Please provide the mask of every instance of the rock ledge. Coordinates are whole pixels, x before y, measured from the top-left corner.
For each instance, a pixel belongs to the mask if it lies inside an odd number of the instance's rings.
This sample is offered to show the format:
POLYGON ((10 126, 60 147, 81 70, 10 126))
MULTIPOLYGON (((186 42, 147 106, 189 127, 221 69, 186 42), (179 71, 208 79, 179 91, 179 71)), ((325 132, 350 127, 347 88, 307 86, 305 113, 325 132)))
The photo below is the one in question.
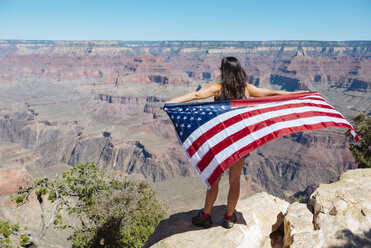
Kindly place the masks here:
POLYGON ((211 243, 213 247, 247 247, 251 248, 280 247, 304 248, 325 247, 331 248, 342 247, 371 247, 371 169, 358 169, 347 171, 341 174, 339 181, 329 184, 320 184, 316 191, 311 195, 307 204, 295 202, 291 206, 288 202, 264 192, 256 194, 248 198, 240 200, 237 206, 238 214, 238 221, 234 228, 227 230, 221 227, 225 206, 215 206, 212 214, 214 224, 210 229, 194 228, 190 222, 191 217, 195 215, 197 211, 175 214, 161 223, 148 241, 145 247, 160 248, 165 247, 210 247, 211 243))

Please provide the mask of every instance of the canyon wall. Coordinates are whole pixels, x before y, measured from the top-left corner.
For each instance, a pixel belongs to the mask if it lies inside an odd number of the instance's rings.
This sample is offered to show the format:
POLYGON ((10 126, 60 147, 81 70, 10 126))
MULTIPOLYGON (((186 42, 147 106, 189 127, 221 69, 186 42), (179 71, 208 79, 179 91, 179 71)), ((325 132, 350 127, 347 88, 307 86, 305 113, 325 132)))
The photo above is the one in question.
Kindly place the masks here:
MULTIPOLYGON (((347 118, 361 111, 369 113, 371 105, 371 42, 365 41, 335 42, 305 41, 238 42, 178 41, 146 42, 94 41, 22 41, 0 40, 0 169, 24 166, 33 176, 41 176, 40 171, 53 176, 55 166, 64 165, 72 166, 85 161, 95 161, 103 167, 111 167, 131 175, 157 182, 182 177, 196 176, 196 172, 188 162, 177 141, 170 122, 161 108, 166 100, 207 86, 218 76, 221 57, 232 55, 239 58, 249 77, 249 82, 257 86, 274 89, 318 91, 347 118)), ((330 129, 322 131, 299 133, 280 138, 251 153, 245 163, 243 172, 246 181, 260 186, 249 192, 252 194, 263 189, 286 200, 291 195, 300 192, 309 196, 312 192, 313 184, 333 182, 342 171, 357 167, 347 147, 348 139, 344 137, 342 129, 330 129)))

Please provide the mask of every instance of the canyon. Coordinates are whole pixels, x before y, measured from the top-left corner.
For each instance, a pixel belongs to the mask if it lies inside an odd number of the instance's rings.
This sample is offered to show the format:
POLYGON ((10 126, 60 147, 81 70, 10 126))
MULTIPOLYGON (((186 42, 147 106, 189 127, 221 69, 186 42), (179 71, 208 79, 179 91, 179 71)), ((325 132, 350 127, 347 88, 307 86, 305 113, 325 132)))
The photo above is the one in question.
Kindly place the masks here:
MULTIPOLYGON (((363 112, 370 114, 371 104, 371 41, 328 42, 324 41, 276 41, 252 42, 218 41, 132 41, 46 41, 0 40, 0 172, 21 167, 34 177, 53 176, 80 162, 94 161, 102 166, 119 170, 134 178, 149 180, 165 201, 169 201, 169 194, 163 194, 169 187, 174 189, 177 203, 171 208, 172 212, 194 208, 196 204, 186 204, 206 188, 198 180, 196 172, 188 162, 176 139, 170 120, 162 110, 165 101, 185 93, 207 87, 219 74, 220 59, 226 56, 237 56, 248 75, 249 82, 259 87, 292 91, 299 90, 317 91, 349 120, 353 115, 363 112), (178 183, 182 183, 181 187, 174 187, 178 183)), ((343 129, 332 128, 328 130, 298 133, 280 138, 252 152, 245 163, 242 178, 245 187, 242 191, 245 197, 263 191, 287 200, 291 196, 298 193, 308 197, 319 183, 335 182, 341 172, 358 167, 346 145, 352 141, 345 138, 343 129)))

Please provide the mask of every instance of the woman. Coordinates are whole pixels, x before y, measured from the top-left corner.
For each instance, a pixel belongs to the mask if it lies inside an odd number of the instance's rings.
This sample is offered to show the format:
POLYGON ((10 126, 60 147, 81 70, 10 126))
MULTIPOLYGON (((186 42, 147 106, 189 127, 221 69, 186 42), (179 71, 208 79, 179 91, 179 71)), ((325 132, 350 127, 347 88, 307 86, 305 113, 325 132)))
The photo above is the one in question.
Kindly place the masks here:
MULTIPOLYGON (((221 74, 218 82, 212 84, 206 88, 198 91, 192 92, 170 100, 165 103, 180 103, 213 97, 215 101, 221 101, 239 99, 245 99, 249 97, 258 97, 288 94, 295 92, 290 92, 278 90, 270 90, 256 87, 247 83, 247 76, 236 57, 227 57, 222 59, 220 70, 221 74)), ((232 228, 237 219, 235 213, 235 208, 239 197, 240 189, 240 176, 246 156, 238 161, 230 167, 229 176, 229 190, 227 202, 227 210, 224 217, 223 227, 228 228, 232 228)), ((204 210, 192 219, 192 223, 197 226, 211 227, 212 223, 210 214, 218 193, 218 187, 221 176, 219 176, 210 189, 207 191, 205 201, 204 210)))

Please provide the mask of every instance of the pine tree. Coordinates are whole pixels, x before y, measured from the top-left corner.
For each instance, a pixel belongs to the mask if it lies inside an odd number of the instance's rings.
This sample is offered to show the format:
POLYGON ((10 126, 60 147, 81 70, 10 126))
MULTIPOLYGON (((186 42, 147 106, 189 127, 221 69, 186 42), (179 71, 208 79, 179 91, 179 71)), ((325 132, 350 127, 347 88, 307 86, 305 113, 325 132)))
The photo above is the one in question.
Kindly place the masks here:
MULTIPOLYGON (((371 117, 363 113, 361 113, 352 118, 353 126, 359 137, 360 141, 354 144, 350 144, 349 147, 357 163, 359 168, 371 168, 371 117)), ((348 130, 345 136, 353 137, 348 130)))

